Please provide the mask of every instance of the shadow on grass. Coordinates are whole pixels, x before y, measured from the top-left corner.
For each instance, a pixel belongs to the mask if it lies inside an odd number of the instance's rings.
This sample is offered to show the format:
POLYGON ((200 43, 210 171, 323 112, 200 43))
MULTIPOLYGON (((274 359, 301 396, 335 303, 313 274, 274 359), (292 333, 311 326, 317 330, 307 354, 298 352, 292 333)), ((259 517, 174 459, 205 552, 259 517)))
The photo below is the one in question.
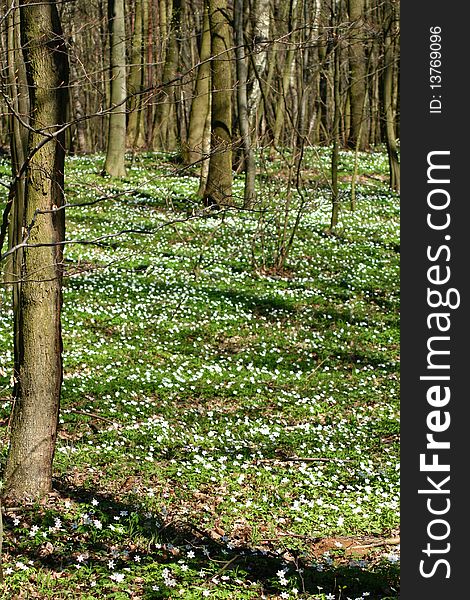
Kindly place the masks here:
MULTIPOLYGON (((365 566, 344 557, 336 562, 314 553, 319 539, 307 539, 303 552, 287 546, 284 539, 280 550, 281 540, 269 540, 269 544, 253 548, 243 539, 230 539, 202 529, 188 522, 174 522, 168 515, 140 512, 139 498, 119 498, 98 493, 94 488, 72 486, 64 480, 55 480, 56 495, 51 495, 46 503, 6 509, 4 552, 9 563, 29 563, 29 590, 34 581, 30 571, 53 574, 54 597, 99 598, 103 597, 156 599, 161 598, 203 598, 202 590, 209 590, 211 597, 237 599, 266 597, 279 598, 281 593, 297 587, 300 598, 312 598, 321 591, 343 600, 356 598, 367 591, 369 600, 398 599, 398 566, 375 560, 365 566), (86 583, 77 583, 78 564, 88 570, 91 580, 105 582, 88 588, 86 583), (122 571, 126 571, 126 588, 132 595, 122 594, 110 576, 122 571), (75 523, 68 519, 63 502, 68 501, 75 511, 75 523), (173 585, 162 584, 162 572, 166 567, 172 574, 173 585), (31 534, 37 528, 38 534, 48 530, 47 541, 34 539, 31 534), (115 533, 118 520, 124 527, 124 532, 115 533), (14 525, 14 517, 21 522, 21 532, 14 525), (187 569, 181 571, 182 562, 187 569)), ((5 584, 7 589, 9 584, 7 575, 5 584)))

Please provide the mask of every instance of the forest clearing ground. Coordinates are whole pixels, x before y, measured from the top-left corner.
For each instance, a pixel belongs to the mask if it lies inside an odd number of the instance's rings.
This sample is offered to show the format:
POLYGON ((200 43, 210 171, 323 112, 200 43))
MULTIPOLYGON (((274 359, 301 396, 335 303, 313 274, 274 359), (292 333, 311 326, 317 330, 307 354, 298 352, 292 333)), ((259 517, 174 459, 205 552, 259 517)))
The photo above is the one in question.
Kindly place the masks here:
MULTIPOLYGON (((283 271, 271 266, 280 232, 274 209, 286 177, 277 178, 275 162, 260 190, 265 213, 230 210, 222 217, 189 218, 198 207, 196 176, 176 173, 173 162, 152 154, 137 155, 124 180, 99 178, 102 156, 69 158, 67 200, 71 205, 106 197, 97 205, 67 209, 67 239, 92 239, 127 229, 149 229, 157 223, 179 220, 153 235, 130 233, 92 245, 67 245, 63 324, 64 346, 64 386, 55 468, 55 492, 41 503, 5 509, 4 598, 188 598, 247 598, 382 599, 398 597, 399 541, 399 200, 381 180, 388 167, 384 152, 360 153, 356 211, 349 211, 347 200, 354 153, 341 152, 340 178, 344 203, 336 235, 326 235, 330 212, 329 189, 312 168, 304 192, 310 199, 283 271)), ((5 428, 10 408, 11 313, 0 311, 1 418, 5 428)), ((328 169, 329 149, 320 147, 310 159, 328 169)), ((295 217, 296 197, 286 227, 291 230, 295 217)), ((242 179, 236 179, 234 192, 242 197, 242 179)))

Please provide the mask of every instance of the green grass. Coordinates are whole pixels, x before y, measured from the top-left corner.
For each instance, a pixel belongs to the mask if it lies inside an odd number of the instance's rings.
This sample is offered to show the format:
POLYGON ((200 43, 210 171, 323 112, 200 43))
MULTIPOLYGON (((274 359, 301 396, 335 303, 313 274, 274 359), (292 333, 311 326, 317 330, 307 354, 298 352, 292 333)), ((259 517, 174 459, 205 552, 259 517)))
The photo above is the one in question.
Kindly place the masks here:
MULTIPOLYGON (((150 234, 132 233, 102 240, 101 245, 67 245, 63 321, 65 377, 55 469, 55 493, 44 503, 5 511, 4 598, 231 598, 385 599, 398 597, 398 547, 388 539, 396 536, 399 520, 398 421, 399 201, 385 189, 386 156, 381 152, 360 155, 359 173, 372 175, 359 183, 356 211, 343 207, 337 232, 329 236, 329 191, 318 171, 328 170, 328 149, 314 149, 307 156, 308 165, 322 166, 305 183, 308 200, 294 244, 283 271, 270 270, 277 234, 275 212, 283 205, 283 164, 273 163, 260 189, 265 219, 260 227, 260 212, 230 211, 222 218, 214 216, 187 220, 199 207, 196 192, 199 180, 188 172, 178 173, 167 155, 137 155, 125 181, 99 178, 101 157, 75 157, 67 165, 67 202, 75 204, 106 198, 96 205, 67 210, 67 239, 93 239, 128 229, 151 229, 170 220, 184 220, 150 234)), ((6 419, 10 410, 11 322, 6 293, 0 319, 1 417, 6 419)), ((343 152, 340 165, 346 202, 353 154, 343 152)), ((243 181, 237 178, 235 190, 241 196, 243 181)), ((9 167, 2 162, 0 172, 5 180, 9 167)))

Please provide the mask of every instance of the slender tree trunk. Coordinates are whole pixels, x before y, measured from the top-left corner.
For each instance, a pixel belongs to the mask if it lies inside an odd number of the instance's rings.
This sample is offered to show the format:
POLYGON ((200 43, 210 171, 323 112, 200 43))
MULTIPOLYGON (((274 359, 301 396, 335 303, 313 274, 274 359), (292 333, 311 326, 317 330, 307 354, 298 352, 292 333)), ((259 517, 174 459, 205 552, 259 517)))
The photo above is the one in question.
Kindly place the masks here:
POLYGON ((38 497, 50 491, 52 483, 52 463, 54 454, 62 377, 62 350, 60 318, 62 299, 62 246, 58 245, 64 238, 64 212, 60 208, 63 203, 64 133, 59 134, 51 140, 46 138, 42 131, 47 130, 48 135, 58 130, 64 122, 67 102, 68 64, 65 45, 55 2, 38 3, 34 0, 22 0, 21 13, 22 39, 30 93, 30 124, 34 131, 29 134, 22 234, 29 245, 39 246, 24 249, 21 267, 21 280, 18 284, 18 320, 15 335, 15 382, 10 444, 5 473, 5 495, 9 498, 38 497))
MULTIPOLYGON (((73 153, 83 154, 87 151, 86 128, 86 123, 81 120, 85 116, 85 112, 82 101, 77 65, 78 60, 73 50, 70 56, 70 72, 73 85, 71 81, 70 98, 70 102, 73 112, 73 119, 77 119, 73 132, 72 147, 73 145, 73 153)), ((72 20, 70 42, 72 48, 75 49, 76 39, 74 19, 72 15, 72 20)))
MULTIPOLYGON (((101 98, 101 108, 109 107, 111 103, 111 86, 110 84, 111 70, 109 62, 111 53, 111 33, 109 20, 110 0, 99 0, 98 4, 99 10, 99 20, 100 26, 94 37, 93 42, 104 50, 100 53, 99 62, 100 66, 99 91, 101 98)), ((100 127, 96 128, 93 125, 91 119, 87 121, 89 129, 95 140, 95 148, 106 151, 108 142, 109 124, 109 114, 102 114, 100 127)))
MULTIPOLYGON (((154 150, 167 151, 175 151, 177 143, 176 106, 175 84, 174 80, 178 66, 178 42, 177 38, 180 23, 181 5, 180 0, 166 0, 167 12, 171 16, 170 21, 170 27, 167 32, 168 38, 168 43, 166 47, 164 67, 162 77, 162 85, 165 86, 162 93, 158 94, 157 104, 155 110, 153 145, 154 150)), ((167 26, 165 22, 165 31, 167 26)))
MULTIPOLYGON (((142 0, 142 34, 143 38, 142 43, 142 88, 145 89, 152 80, 149 75, 149 67, 148 63, 152 54, 152 48, 150 45, 150 35, 151 29, 149 0, 142 0)), ((141 96, 140 101, 139 120, 138 135, 135 143, 138 148, 148 147, 149 141, 149 135, 146 131, 152 129, 147 127, 148 118, 145 112, 150 113, 148 103, 144 102, 146 96, 141 96)))
MULTIPOLYGON (((264 84, 262 86, 262 80, 258 78, 257 80, 260 86, 260 93, 263 101, 259 104, 254 116, 254 123, 252 127, 254 137, 257 143, 260 143, 260 138, 262 138, 263 134, 260 130, 260 125, 264 116, 264 122, 267 122, 268 109, 272 88, 272 84, 274 77, 276 65, 276 43, 273 43, 273 48, 269 54, 270 58, 268 65, 268 70, 264 84)), ((274 130, 274 126, 269 125, 272 131, 274 130)))
POLYGON ((144 22, 146 22, 145 7, 148 7, 147 0, 135 0, 134 27, 131 43, 131 64, 129 70, 129 74, 127 90, 130 95, 128 102, 129 117, 127 127, 127 146, 133 149, 143 147, 145 143, 143 132, 142 109, 142 97, 141 93, 144 85, 145 42, 144 31, 144 22))
POLYGON ((126 51, 124 7, 124 0, 109 0, 109 20, 111 84, 110 95, 111 111, 109 115, 109 123, 106 158, 102 173, 117 177, 124 177, 126 173, 125 163, 126 135, 126 51))
POLYGON ((201 160, 203 156, 203 141, 205 126, 208 114, 210 115, 210 101, 211 85, 210 81, 211 71, 210 59, 211 51, 211 38, 208 7, 205 4, 203 20, 203 27, 199 60, 200 62, 198 69, 195 89, 190 111, 188 139, 184 149, 184 160, 185 164, 189 165, 201 160))
POLYGON ((379 62, 378 57, 380 54, 379 45, 377 40, 373 40, 371 50, 371 60, 372 72, 369 81, 370 114, 371 116, 370 122, 369 143, 374 146, 380 144, 381 140, 381 130, 380 126, 381 116, 380 87, 381 75, 377 67, 379 62))
POLYGON ((268 56, 266 46, 269 39, 271 5, 270 0, 255 0, 254 4, 253 19, 253 52, 251 57, 254 71, 253 85, 250 93, 248 97, 248 116, 250 124, 253 128, 256 118, 256 113, 259 108, 262 94, 261 83, 265 76, 268 56))
MULTIPOLYGON (((155 66, 157 62, 158 46, 156 42, 157 36, 156 37, 157 26, 156 22, 157 16, 153 0, 147 0, 147 19, 144 23, 147 49, 146 60, 146 81, 149 86, 153 84, 156 80, 156 70, 155 66)), ((144 117, 144 129, 146 144, 147 148, 151 148, 153 139, 154 107, 153 103, 146 102, 144 117)))
POLYGON ((243 13, 243 0, 234 0, 234 21, 236 53, 237 87, 238 118, 243 150, 245 175, 244 198, 244 208, 251 208, 253 204, 255 196, 255 185, 256 167, 254 153, 253 153, 248 114, 247 81, 247 66, 245 54, 243 13))
POLYGON ((157 7, 159 20, 160 38, 162 46, 161 47, 161 59, 164 63, 166 53, 165 51, 168 46, 168 37, 169 33, 168 28, 168 15, 171 16, 173 4, 172 0, 159 0, 157 7))
POLYGON ((334 80, 333 84, 334 90, 334 105, 333 128, 332 132, 333 142, 331 165, 332 197, 332 208, 330 230, 333 231, 338 223, 339 209, 338 171, 339 149, 339 128, 341 112, 340 107, 340 57, 341 51, 339 46, 338 29, 336 28, 334 51, 334 80))
MULTIPOLYGON (((2 223, 0 251, 8 232, 8 243, 10 248, 20 243, 24 204, 24 174, 22 170, 27 152, 28 131, 14 115, 10 114, 8 119, 12 174, 15 179, 14 189, 11 190, 4 218, 10 218, 2 223)), ((19 5, 15 3, 8 15, 6 21, 7 62, 6 83, 8 93, 13 110, 24 122, 28 123, 29 108, 27 76, 22 54, 19 5)), ((21 261, 21 251, 8 256, 4 268, 4 277, 5 283, 11 283, 18 280, 21 261)), ((13 308, 15 316, 18 304, 17 290, 14 286, 13 308)))
POLYGON ((393 102, 393 92, 392 88, 393 84, 394 42, 395 15, 393 1, 386 0, 384 4, 384 25, 385 29, 384 52, 383 94, 384 110, 386 129, 386 138, 389 162, 390 182, 390 188, 396 191, 400 191, 400 173, 398 153, 398 148, 395 133, 394 125, 393 102))
POLYGON ((312 89, 312 95, 311 100, 307 114, 308 125, 307 134, 310 143, 315 144, 319 144, 320 140, 321 106, 320 85, 321 61, 320 46, 322 46, 321 33, 322 0, 314 0, 312 7, 312 40, 314 47, 311 52, 310 55, 315 64, 311 89, 312 89))
POLYGON ((287 51, 281 83, 281 92, 277 102, 275 112, 276 116, 273 135, 274 141, 274 147, 278 146, 284 123, 288 90, 292 78, 295 65, 294 58, 295 60, 294 32, 297 26, 297 10, 298 0, 291 0, 289 27, 291 34, 289 40, 290 44, 287 51))
MULTIPOLYGON (((357 137, 356 138, 356 145, 354 151, 354 165, 351 180, 350 203, 350 209, 355 211, 356 203, 356 185, 359 163, 359 154, 362 138, 363 140, 363 130, 365 126, 364 118, 360 124, 357 137)), ((366 110, 367 94, 364 93, 362 113, 364 115, 366 110)), ((369 73, 372 55, 370 54, 367 61, 366 70, 369 73)), ((370 126, 365 139, 369 140, 370 130, 370 126)))
POLYGON ((224 204, 230 204, 232 200, 232 83, 230 64, 230 32, 228 18, 227 0, 209 0, 209 12, 211 35, 211 53, 212 57, 211 70, 212 77, 211 82, 212 91, 211 118, 211 152, 208 175, 204 199, 206 206, 218 207, 224 204))
POLYGON ((203 198, 206 188, 209 171, 211 143, 211 94, 208 95, 208 109, 205 120, 202 140, 201 145, 201 150, 203 159, 201 164, 200 181, 198 192, 199 197, 203 198))
POLYGON ((363 123, 366 117, 366 93, 367 89, 366 84, 366 69, 365 42, 363 30, 364 6, 364 0, 349 0, 349 17, 351 24, 349 38, 349 55, 351 82, 350 91, 350 104, 351 126, 348 144, 351 148, 355 148, 359 143, 359 150, 365 150, 368 138, 367 129, 363 123))
MULTIPOLYGON (((305 143, 308 132, 309 125, 307 115, 309 102, 312 96, 313 79, 311 65, 311 54, 313 49, 310 47, 316 30, 315 23, 315 14, 311 15, 313 20, 309 21, 309 6, 303 3, 303 18, 305 25, 304 30, 300 32, 301 38, 300 40, 301 44, 297 58, 297 70, 296 93, 298 99, 297 130, 297 138, 296 143, 297 147, 302 148, 305 143)), ((316 7, 313 6, 314 12, 316 7)))

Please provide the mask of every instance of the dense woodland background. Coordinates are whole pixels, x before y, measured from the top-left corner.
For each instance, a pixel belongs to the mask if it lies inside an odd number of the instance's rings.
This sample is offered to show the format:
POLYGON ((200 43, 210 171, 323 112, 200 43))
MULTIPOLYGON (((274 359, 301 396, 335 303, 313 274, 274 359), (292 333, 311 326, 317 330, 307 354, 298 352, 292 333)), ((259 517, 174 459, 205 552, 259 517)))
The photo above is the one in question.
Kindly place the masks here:
POLYGON ((0 263, 3 291, 0 301, 0 413, 4 429, 2 501, 5 524, 5 557, 0 559, 6 568, 5 597, 150 598, 314 598, 320 600, 397 597, 398 494, 398 444, 399 88, 399 3, 393 0, 110 0, 49 2, 3 0, 0 5, 0 263))
MULTIPOLYGON (((226 95, 227 133, 234 151, 234 166, 239 169, 243 151, 265 147, 299 149, 306 145, 337 143, 341 146, 363 150, 386 142, 392 158, 396 160, 396 141, 399 136, 399 85, 398 2, 370 0, 333 1, 329 0, 240 0, 227 4, 226 0, 214 0, 206 5, 196 0, 82 2, 78 1, 57 3, 70 65, 67 105, 68 119, 72 124, 67 130, 67 150, 72 153, 87 153, 107 150, 110 107, 114 104, 122 115, 126 114, 126 149, 134 151, 145 150, 179 152, 187 164, 204 156, 204 125, 211 101, 211 65, 221 66, 224 76, 217 96, 226 95), (220 15, 222 31, 221 47, 211 51, 211 22, 208 15, 220 15), (120 94, 114 102, 110 79, 119 82, 120 94)), ((4 100, 1 112, 1 144, 8 148, 8 112, 4 100)), ((12 84, 6 71, 7 36, 2 35, 4 94, 12 84)), ((21 88, 21 73, 16 73, 17 83, 21 88)), ((4 30, 9 20, 6 16, 3 20, 4 30)), ((10 11, 10 20, 19 16, 10 11)))

